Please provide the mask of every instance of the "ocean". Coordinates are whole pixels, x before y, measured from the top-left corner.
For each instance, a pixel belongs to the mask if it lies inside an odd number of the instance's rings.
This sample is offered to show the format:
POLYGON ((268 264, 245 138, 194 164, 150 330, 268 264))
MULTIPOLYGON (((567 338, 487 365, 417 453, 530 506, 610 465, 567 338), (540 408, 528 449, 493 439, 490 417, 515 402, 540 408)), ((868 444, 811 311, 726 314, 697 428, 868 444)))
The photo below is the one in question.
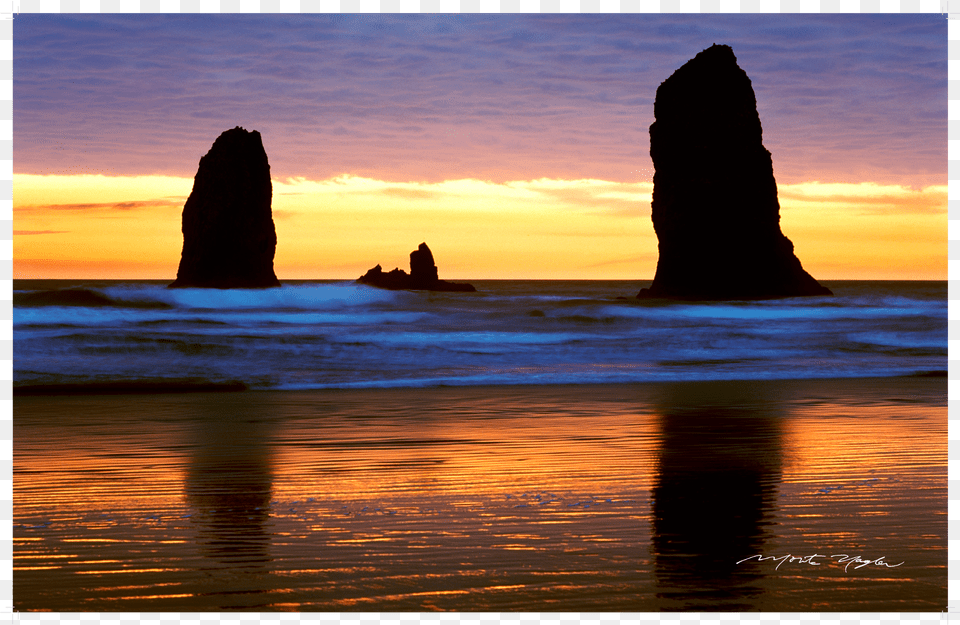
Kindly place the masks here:
POLYGON ((478 281, 476 293, 437 293, 381 290, 344 281, 288 282, 279 289, 256 290, 168 289, 160 282, 90 282, 16 281, 14 287, 14 388, 116 384, 145 385, 222 385, 256 389, 382 388, 522 384, 578 384, 699 380, 780 379, 945 374, 947 358, 947 303, 945 282, 828 282, 836 296, 725 303, 669 303, 640 301, 632 297, 648 283, 600 281, 478 281))
POLYGON ((947 603, 947 291, 946 282, 826 282, 834 297, 715 303, 643 302, 632 298, 647 282, 473 281, 478 293, 390 292, 338 281, 293 282, 265 291, 168 290, 165 282, 14 281, 13 592, 17 611, 105 612, 296 611, 750 612, 943 611, 947 603))

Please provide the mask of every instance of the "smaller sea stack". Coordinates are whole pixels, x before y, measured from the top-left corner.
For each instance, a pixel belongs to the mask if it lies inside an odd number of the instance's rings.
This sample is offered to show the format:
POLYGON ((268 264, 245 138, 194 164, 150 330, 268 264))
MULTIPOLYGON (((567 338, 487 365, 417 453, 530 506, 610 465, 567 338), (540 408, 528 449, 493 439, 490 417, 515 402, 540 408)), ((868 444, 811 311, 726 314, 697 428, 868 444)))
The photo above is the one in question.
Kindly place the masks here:
POLYGON ((655 168, 651 218, 659 241, 659 258, 653 285, 637 294, 641 298, 674 298, 703 300, 758 299, 832 294, 803 269, 790 240, 781 232, 778 199, 771 154, 762 144, 762 130, 752 83, 729 46, 713 45, 679 68, 657 88, 654 109, 655 122, 650 126, 650 152, 655 168))
POLYGON ((234 288, 263 288, 281 286, 272 268, 277 240, 272 214, 272 186, 268 161, 259 132, 246 130, 238 126, 221 134, 206 155, 201 158, 192 191, 184 207, 182 215, 183 249, 176 280, 169 287, 234 288))
POLYGON ((357 280, 359 283, 380 288, 394 290, 420 290, 454 292, 475 292, 476 290, 472 285, 464 283, 453 283, 438 279, 438 270, 434 262, 432 253, 425 243, 421 243, 418 249, 410 253, 410 275, 398 268, 386 273, 382 271, 382 267, 378 264, 357 280))

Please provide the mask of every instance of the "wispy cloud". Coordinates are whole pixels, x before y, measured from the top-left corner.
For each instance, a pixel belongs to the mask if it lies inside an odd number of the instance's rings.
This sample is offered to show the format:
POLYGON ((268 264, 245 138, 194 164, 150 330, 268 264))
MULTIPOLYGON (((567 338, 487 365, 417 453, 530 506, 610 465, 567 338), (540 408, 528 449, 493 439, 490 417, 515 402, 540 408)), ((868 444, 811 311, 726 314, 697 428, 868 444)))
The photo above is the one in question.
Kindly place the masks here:
POLYGON ((509 185, 528 189, 544 196, 557 205, 606 213, 634 216, 639 215, 649 215, 653 186, 650 182, 622 183, 599 180, 558 180, 542 179, 537 181, 513 182, 509 185))
POLYGON ((14 50, 15 167, 18 172, 49 172, 194 175, 199 160, 221 132, 238 124, 262 132, 274 175, 323 179, 346 173, 385 180, 444 180, 474 178, 499 182, 541 178, 637 181, 636 170, 650 167, 648 131, 657 86, 687 60, 714 42, 730 44, 755 85, 765 139, 781 182, 820 180, 928 185, 946 181, 946 25, 939 15, 362 15, 88 15, 19 15, 14 50))
POLYGON ((863 183, 857 184, 812 182, 794 185, 781 185, 778 190, 779 199, 785 207, 805 205, 830 205, 854 214, 867 215, 908 215, 913 214, 928 215, 947 214, 947 186, 931 186, 917 189, 898 185, 880 185, 873 183, 863 183))
POLYGON ((385 195, 408 199, 418 200, 429 199, 435 197, 435 194, 422 189, 416 189, 397 187, 389 187, 382 190, 381 192, 385 195))
POLYGON ((593 269, 620 266, 635 266, 641 263, 648 266, 652 264, 655 266, 658 258, 658 254, 655 249, 652 253, 642 254, 608 260, 602 262, 585 265, 582 269, 593 269))
POLYGON ((100 211, 104 210, 113 211, 131 211, 146 208, 177 206, 182 206, 183 201, 165 198, 152 200, 93 203, 73 203, 15 206, 14 211, 19 212, 54 211, 100 211))

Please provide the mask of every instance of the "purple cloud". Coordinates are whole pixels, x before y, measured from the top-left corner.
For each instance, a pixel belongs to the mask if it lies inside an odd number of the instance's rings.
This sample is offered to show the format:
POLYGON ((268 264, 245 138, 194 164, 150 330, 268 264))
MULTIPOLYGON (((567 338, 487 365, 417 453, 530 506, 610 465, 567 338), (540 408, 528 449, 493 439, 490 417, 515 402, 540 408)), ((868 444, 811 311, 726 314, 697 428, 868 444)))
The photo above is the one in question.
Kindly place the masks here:
POLYGON ((939 15, 360 15, 22 15, 14 22, 14 172, 74 170, 79 164, 116 173, 194 175, 199 159, 223 130, 238 125, 261 131, 275 177, 325 178, 345 173, 397 180, 579 178, 637 181, 636 171, 650 168, 648 131, 657 86, 697 52, 717 42, 731 45, 755 86, 767 148, 773 153, 776 176, 781 183, 813 179, 925 184, 946 181, 946 22, 939 15))

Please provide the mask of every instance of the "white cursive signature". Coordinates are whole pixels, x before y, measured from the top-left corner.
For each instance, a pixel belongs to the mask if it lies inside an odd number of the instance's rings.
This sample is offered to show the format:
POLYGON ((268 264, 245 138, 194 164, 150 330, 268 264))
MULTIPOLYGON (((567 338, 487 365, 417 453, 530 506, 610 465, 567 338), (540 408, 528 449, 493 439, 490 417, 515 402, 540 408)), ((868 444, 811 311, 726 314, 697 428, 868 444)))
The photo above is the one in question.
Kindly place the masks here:
POLYGON ((905 563, 891 564, 884 561, 885 555, 873 560, 867 560, 858 555, 854 556, 846 554, 834 554, 829 556, 815 553, 807 556, 796 556, 789 554, 782 556, 765 556, 758 554, 744 558, 736 563, 739 564, 754 559, 758 562, 770 560, 777 561, 776 570, 785 562, 811 565, 812 566, 820 566, 823 562, 816 562, 815 558, 831 558, 839 564, 845 564, 844 569, 846 572, 851 564, 857 565, 854 569, 859 569, 867 565, 883 566, 894 568, 899 566, 905 563))

